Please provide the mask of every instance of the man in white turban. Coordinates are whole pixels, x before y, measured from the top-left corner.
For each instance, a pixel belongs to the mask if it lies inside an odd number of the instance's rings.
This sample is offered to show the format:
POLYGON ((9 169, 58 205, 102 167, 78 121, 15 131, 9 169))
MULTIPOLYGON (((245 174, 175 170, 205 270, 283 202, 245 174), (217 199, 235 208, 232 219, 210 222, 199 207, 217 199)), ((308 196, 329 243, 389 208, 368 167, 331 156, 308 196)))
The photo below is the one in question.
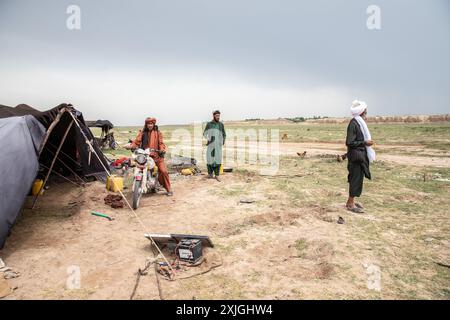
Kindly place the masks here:
POLYGON ((352 118, 347 128, 347 134, 346 143, 347 147, 348 169, 349 196, 346 205, 347 209, 356 213, 362 213, 364 212, 362 204, 355 202, 354 197, 360 197, 362 191, 364 177, 371 179, 371 174, 369 168, 370 163, 375 160, 375 152, 372 147, 374 143, 372 140, 370 132, 365 121, 367 113, 367 104, 363 101, 354 100, 351 109, 352 118))

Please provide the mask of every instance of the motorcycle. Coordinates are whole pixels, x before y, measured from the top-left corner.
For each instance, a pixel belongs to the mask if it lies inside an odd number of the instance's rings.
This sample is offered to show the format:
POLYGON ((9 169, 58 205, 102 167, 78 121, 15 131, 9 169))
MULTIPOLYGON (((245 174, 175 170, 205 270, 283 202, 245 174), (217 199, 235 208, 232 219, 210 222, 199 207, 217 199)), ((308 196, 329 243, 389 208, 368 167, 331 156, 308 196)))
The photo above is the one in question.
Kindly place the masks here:
POLYGON ((154 160, 150 155, 154 152, 160 152, 157 150, 148 148, 144 150, 139 148, 134 151, 133 156, 132 157, 135 163, 133 183, 132 190, 133 198, 132 205, 135 210, 139 207, 139 205, 142 194, 151 193, 155 193, 158 186, 158 172, 157 167, 154 160))

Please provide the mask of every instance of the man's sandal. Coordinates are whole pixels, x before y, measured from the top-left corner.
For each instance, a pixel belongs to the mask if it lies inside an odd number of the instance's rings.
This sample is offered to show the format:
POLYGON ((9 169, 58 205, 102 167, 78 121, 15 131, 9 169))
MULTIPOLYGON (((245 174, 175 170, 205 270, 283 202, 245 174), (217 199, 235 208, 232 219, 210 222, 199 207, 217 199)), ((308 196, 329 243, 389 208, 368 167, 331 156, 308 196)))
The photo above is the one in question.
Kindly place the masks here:
POLYGON ((363 205, 360 203, 355 203, 355 206, 361 209, 364 209, 363 205))
POLYGON ((347 207, 347 211, 348 210, 354 213, 364 213, 364 210, 363 209, 356 206, 351 208, 347 207))

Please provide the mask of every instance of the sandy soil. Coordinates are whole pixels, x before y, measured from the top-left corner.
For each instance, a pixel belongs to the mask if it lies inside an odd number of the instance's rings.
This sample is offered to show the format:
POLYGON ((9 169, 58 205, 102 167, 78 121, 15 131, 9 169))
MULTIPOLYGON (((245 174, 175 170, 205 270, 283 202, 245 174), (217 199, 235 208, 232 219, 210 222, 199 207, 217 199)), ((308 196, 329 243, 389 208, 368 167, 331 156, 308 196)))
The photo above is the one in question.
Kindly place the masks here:
MULTIPOLYGON (((152 233, 175 233, 208 234, 217 245, 207 254, 211 264, 217 264, 223 259, 223 265, 206 274, 190 279, 170 282, 161 279, 164 298, 172 299, 179 298, 312 298, 324 295, 322 289, 313 284, 316 279, 324 279, 327 287, 333 286, 337 293, 350 285, 339 277, 333 276, 334 281, 327 281, 335 272, 332 262, 336 248, 329 236, 336 239, 345 238, 346 230, 326 221, 336 219, 340 205, 328 212, 321 210, 306 212, 302 209, 287 211, 257 205, 258 198, 265 197, 263 190, 256 190, 255 185, 264 186, 259 177, 242 178, 231 175, 224 175, 221 183, 205 179, 201 176, 180 177, 173 182, 175 193, 174 197, 157 194, 144 198, 138 213, 152 233), (224 198, 221 194, 224 184, 229 186, 247 184, 255 189, 246 195, 257 202, 252 204, 241 204, 239 198, 224 198), (316 231, 313 237, 304 237, 308 249, 299 257, 294 241, 306 233, 312 228, 316 231)), ((136 272, 152 254, 143 230, 127 209, 113 209, 103 204, 103 198, 108 193, 100 182, 94 182, 84 189, 75 189, 69 184, 53 185, 39 201, 36 212, 26 211, 15 227, 1 255, 9 266, 21 273, 20 277, 8 281, 17 288, 7 299, 128 299, 135 284, 136 272), (81 289, 69 290, 66 286, 72 265, 79 267, 81 278, 81 289), (111 221, 89 214, 93 210, 111 215, 116 219, 111 221)), ((135 298, 140 299, 160 299, 152 269, 149 274, 141 280, 135 298)), ((365 276, 361 265, 353 263, 350 255, 343 257, 360 270, 361 277, 365 276)), ((284 200, 280 197, 281 206, 284 200)))
MULTIPOLYGON (((0 255, 8 265, 20 273, 20 277, 8 281, 16 290, 5 299, 129 299, 136 282, 136 272, 152 254, 149 240, 144 237, 144 232, 202 234, 210 236, 216 248, 208 250, 206 264, 191 273, 195 274, 222 263, 220 267, 192 278, 174 281, 160 280, 164 299, 259 299, 352 298, 397 298, 391 291, 376 292, 367 288, 368 270, 373 266, 383 265, 371 244, 359 238, 354 231, 363 220, 377 221, 377 214, 355 215, 345 210, 342 203, 329 203, 325 206, 293 206, 287 194, 269 183, 270 178, 249 174, 224 174, 220 183, 200 175, 189 177, 177 176, 172 179, 175 196, 167 197, 162 193, 146 196, 137 212, 147 227, 145 231, 127 209, 112 209, 104 204, 103 199, 108 193, 102 183, 95 182, 82 189, 75 188, 70 184, 52 184, 39 201, 35 211, 25 209, 0 255), (68 289, 67 284, 74 266, 80 270, 81 289, 68 289), (90 215, 93 210, 111 215, 115 220, 111 221, 90 215), (345 226, 335 222, 339 216, 345 217, 345 226), (240 199, 251 199, 252 203, 241 203, 240 199)), ((281 154, 292 155, 306 150, 308 157, 339 153, 345 150, 339 145, 329 144, 281 143, 281 154)), ((416 165, 449 166, 448 158, 398 156, 380 152, 381 160, 416 165)), ((151 269, 141 280, 135 295, 135 299, 160 299, 154 273, 151 269)), ((345 199, 346 186, 343 184, 339 199, 345 199)), ((29 207, 32 199, 28 199, 25 208, 29 207)), ((327 197, 326 193, 314 196, 327 197)), ((306 194, 315 190, 303 190, 306 194)), ((409 244, 405 239, 402 246, 409 244)))

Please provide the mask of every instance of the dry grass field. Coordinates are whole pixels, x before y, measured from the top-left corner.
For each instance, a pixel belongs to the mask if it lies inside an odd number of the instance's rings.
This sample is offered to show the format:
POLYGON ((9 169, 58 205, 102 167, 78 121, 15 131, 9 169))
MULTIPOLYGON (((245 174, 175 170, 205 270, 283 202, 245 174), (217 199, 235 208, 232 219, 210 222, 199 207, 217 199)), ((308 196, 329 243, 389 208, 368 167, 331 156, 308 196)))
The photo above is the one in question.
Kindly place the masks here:
MULTIPOLYGON (((162 193, 144 197, 137 212, 152 233, 185 233, 209 235, 216 246, 207 253, 208 264, 222 264, 209 272, 188 279, 172 281, 160 280, 164 299, 450 299, 450 123, 375 123, 370 126, 380 160, 372 165, 373 181, 366 180, 361 202, 366 206, 366 213, 358 215, 345 210, 344 205, 347 195, 346 162, 336 162, 336 155, 345 152, 344 142, 346 123, 261 123, 250 121, 226 125, 228 129, 278 129, 280 137, 288 135, 279 145, 279 168, 275 176, 261 175, 257 165, 247 164, 233 165, 235 171, 224 174, 221 182, 206 180, 204 175, 188 176, 172 175, 174 197, 167 197, 162 193), (296 153, 305 151, 307 156, 299 157, 296 153), (343 224, 336 223, 340 216, 345 220, 343 224)), ((125 209, 112 209, 102 202, 108 193, 100 182, 94 182, 83 188, 54 182, 39 201, 37 209, 32 211, 26 206, 1 255, 8 264, 22 274, 10 282, 18 288, 6 299, 128 299, 135 284, 136 272, 152 254, 149 243, 135 218, 125 209), (80 266, 81 289, 67 290, 67 268, 72 265, 80 266), (93 210, 112 215, 116 220, 111 221, 90 215, 93 210)), ((160 299, 152 269, 140 282, 134 299, 160 299)), ((170 150, 182 142, 174 134, 179 128, 194 133, 193 126, 162 126, 162 130, 170 150)), ((122 145, 135 136, 138 127, 114 128, 117 141, 122 145)), ((130 154, 125 149, 105 152, 112 158, 130 154)))

